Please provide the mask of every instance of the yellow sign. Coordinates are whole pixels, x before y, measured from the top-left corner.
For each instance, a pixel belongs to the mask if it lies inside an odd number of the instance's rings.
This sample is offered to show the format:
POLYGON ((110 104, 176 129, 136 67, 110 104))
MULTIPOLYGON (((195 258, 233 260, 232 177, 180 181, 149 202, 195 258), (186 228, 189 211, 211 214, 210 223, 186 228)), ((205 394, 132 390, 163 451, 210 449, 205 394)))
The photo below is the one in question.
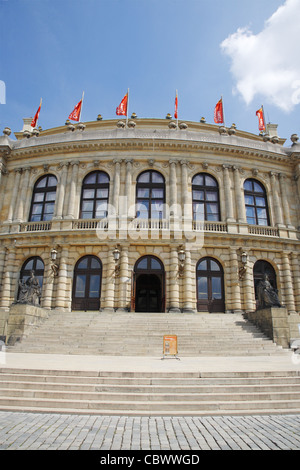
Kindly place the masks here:
POLYGON ((163 338, 163 355, 166 356, 170 355, 177 356, 178 352, 177 345, 177 336, 175 335, 165 335, 163 338))

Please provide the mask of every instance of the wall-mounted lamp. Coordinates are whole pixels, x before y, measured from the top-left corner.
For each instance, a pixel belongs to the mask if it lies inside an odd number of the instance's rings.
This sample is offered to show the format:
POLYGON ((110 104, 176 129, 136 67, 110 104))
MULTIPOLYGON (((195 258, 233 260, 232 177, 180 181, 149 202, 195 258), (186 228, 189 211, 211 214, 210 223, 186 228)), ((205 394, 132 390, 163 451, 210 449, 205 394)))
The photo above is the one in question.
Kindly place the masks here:
POLYGON ((179 265, 179 269, 178 272, 180 277, 182 277, 184 273, 184 264, 186 256, 186 254, 181 244, 179 251, 178 252, 179 265))
POLYGON ((239 269, 239 279, 241 280, 244 278, 247 268, 248 254, 244 251, 241 248, 241 266, 239 269))
POLYGON ((51 268, 54 276, 57 276, 58 274, 59 267, 56 263, 57 254, 57 250, 53 248, 50 253, 51 257, 51 268))
POLYGON ((113 255, 115 263, 115 275, 118 276, 120 272, 120 250, 116 247, 113 251, 113 255))

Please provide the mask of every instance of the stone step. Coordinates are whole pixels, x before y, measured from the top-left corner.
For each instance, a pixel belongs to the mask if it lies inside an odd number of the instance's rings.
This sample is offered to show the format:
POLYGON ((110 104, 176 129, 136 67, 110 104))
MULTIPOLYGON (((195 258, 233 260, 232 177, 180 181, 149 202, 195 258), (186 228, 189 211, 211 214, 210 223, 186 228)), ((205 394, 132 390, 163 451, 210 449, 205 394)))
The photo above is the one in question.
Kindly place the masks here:
POLYGON ((0 371, 0 410, 14 410, 50 412, 141 415, 145 414, 176 415, 231 414, 264 413, 300 413, 300 371, 294 370, 289 371, 229 372, 202 373, 192 372, 117 372, 113 371, 94 372, 57 370, 11 369, 3 367, 0 371))

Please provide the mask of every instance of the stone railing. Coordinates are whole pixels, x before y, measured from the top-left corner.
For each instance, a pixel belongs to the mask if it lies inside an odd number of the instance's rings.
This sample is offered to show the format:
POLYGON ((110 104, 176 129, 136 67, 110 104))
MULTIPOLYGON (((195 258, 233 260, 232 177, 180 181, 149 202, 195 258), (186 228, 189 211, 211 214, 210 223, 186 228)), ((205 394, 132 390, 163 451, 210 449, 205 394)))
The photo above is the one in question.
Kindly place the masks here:
POLYGON ((220 232, 226 232, 228 231, 227 226, 227 224, 223 222, 219 222, 199 221, 193 221, 193 230, 196 231, 220 232))
POLYGON ((248 228, 249 234, 256 235, 271 236, 275 237, 279 237, 279 230, 276 228, 268 226, 261 226, 253 225, 249 225, 248 228))
POLYGON ((29 222, 20 224, 20 232, 27 232, 42 231, 46 231, 51 230, 51 225, 52 225, 50 221, 42 221, 40 222, 29 222))

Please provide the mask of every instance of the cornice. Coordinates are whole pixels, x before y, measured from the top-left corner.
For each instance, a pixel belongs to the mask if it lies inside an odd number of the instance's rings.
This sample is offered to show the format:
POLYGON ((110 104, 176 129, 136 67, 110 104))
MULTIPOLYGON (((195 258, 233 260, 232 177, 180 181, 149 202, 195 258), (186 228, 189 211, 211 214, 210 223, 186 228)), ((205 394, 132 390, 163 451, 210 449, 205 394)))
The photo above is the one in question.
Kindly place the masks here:
POLYGON ((30 145, 23 144, 14 146, 10 153, 6 153, 6 157, 10 159, 39 156, 40 157, 62 154, 69 154, 81 152, 118 151, 151 151, 151 153, 158 151, 185 151, 192 152, 205 151, 212 152, 224 155, 234 155, 249 158, 257 158, 275 161, 280 161, 291 162, 299 159, 299 155, 291 154, 283 149, 283 147, 275 144, 262 142, 254 142, 247 139, 228 136, 222 136, 202 134, 184 131, 174 131, 158 132, 151 136, 149 132, 124 131, 120 130, 117 134, 111 133, 108 138, 104 136, 89 136, 88 133, 83 137, 71 140, 70 139, 53 142, 52 138, 50 142, 35 137, 31 138, 30 145), (120 135, 123 131, 124 135, 120 135))

